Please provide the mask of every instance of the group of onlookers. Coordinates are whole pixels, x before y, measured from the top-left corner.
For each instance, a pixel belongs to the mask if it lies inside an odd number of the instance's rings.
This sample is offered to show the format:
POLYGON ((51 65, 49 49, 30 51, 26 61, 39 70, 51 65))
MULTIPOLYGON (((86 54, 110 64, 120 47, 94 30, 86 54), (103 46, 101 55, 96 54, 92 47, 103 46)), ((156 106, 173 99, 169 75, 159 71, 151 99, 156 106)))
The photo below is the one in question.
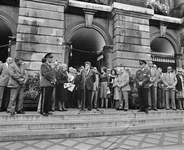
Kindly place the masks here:
MULTIPOLYGON (((73 108, 78 107, 81 111, 87 108, 89 111, 95 108, 113 108, 126 111, 130 108, 139 108, 139 111, 143 111, 147 112, 152 109, 156 111, 163 108, 176 110, 177 109, 184 109, 184 69, 178 68, 173 72, 172 67, 168 66, 166 74, 162 72, 162 68, 158 68, 153 62, 147 62, 143 60, 139 61, 140 65, 140 69, 138 69, 135 75, 131 74, 130 71, 121 65, 118 67, 111 70, 109 68, 103 67, 98 71, 96 67, 92 67, 90 62, 88 61, 82 66, 77 69, 69 67, 65 64, 62 64, 57 61, 53 61, 53 57, 51 53, 47 53, 42 60, 42 64, 39 72, 40 76, 40 82, 41 92, 38 105, 38 112, 46 116, 50 115, 54 110, 63 111, 67 111, 67 108, 73 108)), ((10 113, 11 116, 15 115, 16 110, 18 114, 24 114, 23 108, 24 94, 23 95, 26 79, 25 69, 23 66, 23 60, 20 58, 15 58, 13 62, 12 57, 8 57, 6 62, 0 65, 0 111, 3 109, 10 113), (6 90, 10 90, 10 98, 6 98, 6 90)))

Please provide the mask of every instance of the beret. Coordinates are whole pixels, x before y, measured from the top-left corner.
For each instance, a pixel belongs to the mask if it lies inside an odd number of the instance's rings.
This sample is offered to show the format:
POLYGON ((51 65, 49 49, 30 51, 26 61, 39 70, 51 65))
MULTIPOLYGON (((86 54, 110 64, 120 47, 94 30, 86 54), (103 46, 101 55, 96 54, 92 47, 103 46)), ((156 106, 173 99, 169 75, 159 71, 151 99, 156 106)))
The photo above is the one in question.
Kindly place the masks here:
POLYGON ((53 58, 53 57, 52 53, 48 53, 43 57, 46 58, 53 58))
POLYGON ((139 60, 139 64, 146 64, 148 63, 144 60, 139 60))

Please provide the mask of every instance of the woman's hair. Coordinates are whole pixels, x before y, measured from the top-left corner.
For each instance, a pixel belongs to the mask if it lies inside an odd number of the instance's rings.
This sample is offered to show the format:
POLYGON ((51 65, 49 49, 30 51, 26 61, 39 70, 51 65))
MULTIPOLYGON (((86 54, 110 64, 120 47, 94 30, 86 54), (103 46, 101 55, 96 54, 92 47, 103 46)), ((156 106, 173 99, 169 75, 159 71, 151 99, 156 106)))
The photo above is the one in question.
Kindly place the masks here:
POLYGON ((44 56, 41 60, 42 63, 45 63, 46 62, 46 58, 44 56))
POLYGON ((111 75, 114 70, 115 74, 113 75, 117 75, 117 73, 116 69, 112 69, 111 71, 111 75))

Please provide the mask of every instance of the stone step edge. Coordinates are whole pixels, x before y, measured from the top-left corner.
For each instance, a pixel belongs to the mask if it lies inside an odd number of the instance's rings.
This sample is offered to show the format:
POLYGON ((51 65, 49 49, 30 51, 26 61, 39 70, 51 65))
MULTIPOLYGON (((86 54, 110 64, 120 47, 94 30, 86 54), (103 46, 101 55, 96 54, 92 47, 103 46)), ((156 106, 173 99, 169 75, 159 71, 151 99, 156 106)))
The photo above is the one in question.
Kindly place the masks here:
POLYGON ((82 129, 69 129, 55 130, 29 131, 24 131, 4 132, 0 132, 0 142, 17 141, 39 140, 48 139, 54 139, 73 138, 89 137, 106 136, 111 136, 124 135, 139 134, 157 132, 162 132, 173 131, 184 130, 184 124, 180 124, 176 123, 178 124, 159 125, 145 126, 131 126, 131 123, 129 126, 125 127, 121 127, 117 128, 113 127, 100 128, 82 129))
POLYGON ((136 118, 132 117, 132 118, 114 119, 110 118, 102 119, 100 121, 99 117, 98 119, 90 120, 87 121, 82 119, 80 121, 79 119, 75 120, 74 119, 72 120, 66 119, 68 120, 61 120, 53 122, 53 120, 44 120, 25 122, 25 120, 20 120, 22 121, 16 120, 12 121, 0 122, 0 125, 9 125, 7 124, 11 125, 16 124, 14 125, 19 124, 47 124, 52 123, 50 124, 59 123, 64 123, 62 124, 69 123, 87 123, 104 122, 112 122, 129 121, 133 120, 137 121, 156 120, 160 119, 159 120, 163 119, 164 120, 169 119, 167 120, 174 119, 180 119, 184 120, 184 116, 169 116, 153 117, 151 119, 149 115, 148 117, 144 118, 136 118))

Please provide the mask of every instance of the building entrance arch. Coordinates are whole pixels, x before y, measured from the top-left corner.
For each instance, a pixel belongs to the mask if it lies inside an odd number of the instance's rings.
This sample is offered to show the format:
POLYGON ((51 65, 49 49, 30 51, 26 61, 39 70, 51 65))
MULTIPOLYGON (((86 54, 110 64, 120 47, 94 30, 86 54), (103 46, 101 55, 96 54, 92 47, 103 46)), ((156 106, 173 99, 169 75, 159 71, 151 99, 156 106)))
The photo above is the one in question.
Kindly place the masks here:
POLYGON ((179 44, 175 38, 171 35, 168 33, 167 32, 165 37, 161 37, 160 34, 160 32, 156 32, 158 33, 153 34, 151 40, 151 45, 150 43, 151 51, 152 61, 158 66, 156 67, 161 67, 163 70, 163 72, 166 72, 167 66, 171 66, 174 69, 176 69, 176 66, 179 66, 179 64, 177 60, 177 54, 181 53, 180 52, 179 44))
POLYGON ((9 40, 10 40, 9 36, 15 36, 16 34, 16 26, 14 22, 11 18, 12 17, 10 17, 3 12, 0 11, 0 35, 1 33, 0 40, 0 61, 5 62, 7 57, 8 57, 9 53, 8 55, 8 49, 9 47, 8 48, 9 40))
POLYGON ((69 56, 69 60, 68 62, 69 66, 73 66, 73 67, 77 68, 84 64, 85 61, 90 61, 92 64, 92 66, 95 66, 99 68, 102 65, 105 58, 103 56, 99 61, 99 58, 97 62, 97 58, 99 57, 99 54, 103 53, 103 50, 104 46, 109 45, 113 44, 112 43, 109 33, 100 25, 97 23, 93 23, 92 27, 90 28, 86 28, 85 23, 86 22, 78 22, 67 29, 66 35, 65 37, 65 41, 67 41, 71 42, 72 47, 69 56))

